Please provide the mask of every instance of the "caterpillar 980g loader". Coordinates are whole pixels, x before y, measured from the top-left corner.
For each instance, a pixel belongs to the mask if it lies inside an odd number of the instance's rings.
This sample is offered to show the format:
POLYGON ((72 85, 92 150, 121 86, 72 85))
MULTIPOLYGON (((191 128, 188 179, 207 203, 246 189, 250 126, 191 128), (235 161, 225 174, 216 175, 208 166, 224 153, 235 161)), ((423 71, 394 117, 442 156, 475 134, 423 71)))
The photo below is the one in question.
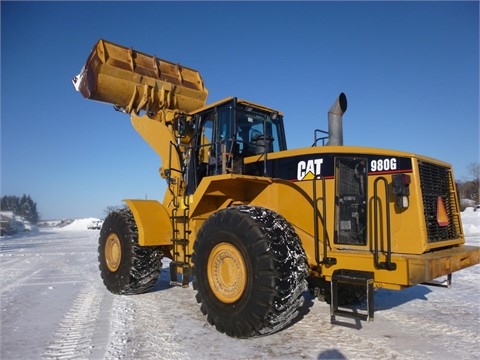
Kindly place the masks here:
POLYGON ((282 112, 261 105, 232 97, 206 106, 207 90, 198 71, 101 40, 94 47, 80 74, 73 79, 74 86, 85 98, 113 104, 116 110, 129 114, 134 128, 160 156, 162 164, 160 174, 167 182, 164 201, 128 199, 125 209, 111 212, 105 219, 99 238, 99 266, 105 286, 114 294, 135 294, 149 291, 159 279, 162 257, 170 258, 171 282, 188 286, 191 279, 202 312, 216 329, 230 336, 243 338, 272 333, 285 327, 296 316, 306 290, 330 304, 331 321, 340 316, 372 320, 374 315, 374 288, 399 290, 446 276, 449 285, 452 273, 479 263, 479 248, 465 245, 455 184, 451 166, 444 162, 411 153, 365 147, 343 146, 342 117, 348 105, 343 92, 328 111, 329 132, 316 132, 315 144, 306 148, 287 150, 282 112), (361 298, 366 300, 359 312, 341 305, 361 298))

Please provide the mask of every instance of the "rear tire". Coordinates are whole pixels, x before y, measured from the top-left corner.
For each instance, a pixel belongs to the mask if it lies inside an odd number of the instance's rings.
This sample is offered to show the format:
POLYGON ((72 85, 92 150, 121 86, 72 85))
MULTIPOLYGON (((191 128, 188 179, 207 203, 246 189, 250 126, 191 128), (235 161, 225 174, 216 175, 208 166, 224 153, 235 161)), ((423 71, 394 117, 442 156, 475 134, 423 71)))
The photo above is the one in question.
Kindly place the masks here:
POLYGON ((246 206, 237 206, 221 210, 210 216, 199 230, 192 257, 194 278, 193 285, 197 292, 196 299, 201 305, 201 312, 207 316, 207 321, 219 331, 232 337, 243 338, 274 333, 284 328, 296 317, 298 308, 303 304, 303 293, 306 289, 307 264, 306 257, 299 238, 290 224, 282 217, 270 210, 258 207, 246 206))
POLYGON ((132 214, 129 209, 124 209, 111 212, 106 218, 103 224, 100 234, 98 250, 99 267, 104 284, 109 291, 115 294, 137 294, 146 292, 154 287, 159 277, 162 265, 162 254, 159 247, 147 247, 139 246, 138 241, 138 230, 132 214))

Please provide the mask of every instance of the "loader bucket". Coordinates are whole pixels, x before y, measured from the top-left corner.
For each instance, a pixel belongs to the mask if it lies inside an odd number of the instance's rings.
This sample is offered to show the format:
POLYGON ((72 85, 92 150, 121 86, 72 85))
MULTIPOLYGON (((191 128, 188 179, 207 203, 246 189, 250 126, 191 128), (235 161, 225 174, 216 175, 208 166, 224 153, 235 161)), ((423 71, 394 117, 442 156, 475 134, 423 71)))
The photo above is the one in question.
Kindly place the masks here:
POLYGON ((169 62, 104 40, 99 40, 92 50, 90 55, 80 74, 73 79, 74 86, 85 98, 113 104, 117 108, 127 113, 145 111, 149 113, 155 113, 163 109, 174 109, 184 112, 191 112, 205 105, 208 92, 198 71, 169 62))

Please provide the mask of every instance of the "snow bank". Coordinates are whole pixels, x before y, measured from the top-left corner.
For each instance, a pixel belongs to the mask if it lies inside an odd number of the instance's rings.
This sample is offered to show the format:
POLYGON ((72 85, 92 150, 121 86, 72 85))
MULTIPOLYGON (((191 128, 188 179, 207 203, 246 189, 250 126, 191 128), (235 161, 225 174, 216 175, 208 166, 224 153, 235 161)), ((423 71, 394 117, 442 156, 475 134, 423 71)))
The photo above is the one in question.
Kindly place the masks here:
POLYGON ((468 207, 461 213, 461 217, 463 225, 463 228, 465 236, 480 235, 480 209, 478 209, 475 212, 473 207, 468 207))
POLYGON ((101 222, 102 221, 96 218, 84 218, 82 219, 77 219, 65 226, 57 228, 53 228, 57 231, 80 231, 89 230, 90 227, 94 224, 101 222))

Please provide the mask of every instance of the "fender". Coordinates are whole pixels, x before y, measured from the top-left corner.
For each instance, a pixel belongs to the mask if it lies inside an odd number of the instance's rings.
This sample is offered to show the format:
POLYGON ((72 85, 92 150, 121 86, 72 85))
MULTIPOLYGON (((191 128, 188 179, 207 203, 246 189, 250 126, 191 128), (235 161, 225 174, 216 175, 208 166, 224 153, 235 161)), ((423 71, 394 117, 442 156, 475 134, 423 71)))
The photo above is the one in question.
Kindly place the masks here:
POLYGON ((135 200, 128 199, 123 200, 128 206, 132 212, 138 229, 139 239, 139 246, 150 246, 171 245, 171 223, 169 214, 163 205, 157 201, 153 200, 135 200))

